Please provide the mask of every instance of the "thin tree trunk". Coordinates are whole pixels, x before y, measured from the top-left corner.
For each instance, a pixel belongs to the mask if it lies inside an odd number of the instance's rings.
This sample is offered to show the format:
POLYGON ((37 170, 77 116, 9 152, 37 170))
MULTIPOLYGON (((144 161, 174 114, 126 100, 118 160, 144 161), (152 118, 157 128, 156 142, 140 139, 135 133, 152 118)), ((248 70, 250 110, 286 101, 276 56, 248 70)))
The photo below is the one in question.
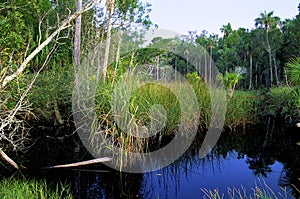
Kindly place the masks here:
MULTIPOLYGON (((101 59, 101 55, 103 54, 101 54, 103 43, 104 36, 105 32, 104 23, 102 27, 102 32, 100 38, 99 50, 100 54, 99 52, 97 59, 98 59, 98 65, 96 77, 96 81, 98 82, 100 74, 100 71, 102 66, 101 59)), ((104 19, 106 18, 106 14, 105 12, 104 19)))
POLYGON ((119 63, 120 55, 120 51, 122 42, 123 34, 123 28, 124 22, 123 20, 127 19, 126 18, 126 14, 123 19, 121 23, 121 26, 119 35, 119 39, 117 49, 116 59, 115 62, 116 62, 114 70, 114 78, 115 78, 117 74, 117 70, 119 63))
POLYGON ((284 69, 284 74, 286 85, 289 86, 287 75, 287 72, 285 66, 284 69))
POLYGON ((176 57, 174 61, 175 65, 174 67, 175 69, 175 82, 177 79, 177 64, 176 57))
POLYGON ((210 57, 209 72, 209 86, 211 86, 212 80, 212 46, 210 49, 210 57))
POLYGON ((73 14, 68 18, 59 26, 55 32, 54 32, 44 41, 36 48, 35 48, 31 54, 27 56, 18 69, 12 74, 8 76, 6 76, 0 86, 0 90, 4 88, 7 84, 17 77, 26 69, 27 65, 37 54, 55 38, 60 32, 68 27, 69 27, 70 22, 71 22, 83 13, 91 9, 93 5, 93 2, 91 2, 86 5, 85 5, 83 9, 73 14))
POLYGON ((189 56, 188 58, 189 51, 187 54, 187 58, 186 63, 187 61, 186 66, 186 74, 190 73, 189 72, 188 68, 189 60, 189 56))
POLYGON ((117 49, 116 58, 115 60, 116 64, 115 62, 114 75, 114 79, 117 75, 117 71, 119 63, 120 55, 120 50, 122 41, 123 31, 124 30, 120 30, 119 37, 119 39, 117 49))
MULTIPOLYGON (((81 38, 81 15, 76 18, 75 32, 74 45, 74 61, 75 67, 79 65, 80 63, 80 54, 81 38)), ((77 0, 77 11, 81 10, 82 8, 82 0, 77 0)))
POLYGON ((258 66, 257 61, 255 65, 256 75, 255 82, 256 90, 258 87, 258 66))
POLYGON ((270 45, 268 35, 268 30, 266 30, 266 37, 267 47, 267 51, 269 56, 269 60, 270 74, 270 85, 272 88, 273 80, 273 74, 272 59, 272 54, 270 45))
POLYGON ((207 84, 207 54, 205 50, 204 55, 204 68, 205 66, 204 71, 205 75, 204 76, 205 81, 207 84))
POLYGON ((105 52, 103 66, 102 70, 103 80, 107 79, 106 78, 107 69, 108 65, 109 56, 110 48, 111 39, 112 23, 112 17, 114 10, 114 6, 115 0, 110 0, 109 5, 109 18, 108 25, 107 36, 105 52))
POLYGON ((279 86, 280 82, 279 80, 278 73, 277 65, 275 55, 273 56, 274 68, 275 72, 274 70, 276 81, 276 85, 279 86))
POLYGON ((59 111, 58 105, 56 99, 54 99, 53 102, 55 116, 57 120, 57 122, 61 125, 65 124, 64 123, 64 122, 59 111))
POLYGON ((253 55, 252 57, 253 53, 252 50, 250 50, 249 55, 249 66, 250 70, 249 74, 250 72, 249 79, 249 90, 253 89, 252 88, 252 83, 253 69, 253 55))
POLYGON ((156 58, 157 63, 156 68, 156 80, 159 80, 159 64, 160 60, 158 55, 156 58))

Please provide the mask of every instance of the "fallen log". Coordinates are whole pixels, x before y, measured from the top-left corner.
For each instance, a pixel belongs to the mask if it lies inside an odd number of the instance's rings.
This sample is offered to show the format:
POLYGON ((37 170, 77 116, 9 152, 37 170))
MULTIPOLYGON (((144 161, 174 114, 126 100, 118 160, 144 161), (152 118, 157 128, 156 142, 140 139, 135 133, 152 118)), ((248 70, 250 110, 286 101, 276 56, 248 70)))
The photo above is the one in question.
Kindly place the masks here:
POLYGON ((2 149, 1 147, 0 150, 0 154, 3 159, 16 169, 19 170, 19 167, 9 156, 8 157, 2 149))
POLYGON ((102 158, 101 158, 85 161, 79 162, 68 164, 60 165, 45 167, 42 169, 47 169, 64 168, 77 167, 82 166, 94 164, 99 163, 111 161, 113 159, 106 157, 102 158))

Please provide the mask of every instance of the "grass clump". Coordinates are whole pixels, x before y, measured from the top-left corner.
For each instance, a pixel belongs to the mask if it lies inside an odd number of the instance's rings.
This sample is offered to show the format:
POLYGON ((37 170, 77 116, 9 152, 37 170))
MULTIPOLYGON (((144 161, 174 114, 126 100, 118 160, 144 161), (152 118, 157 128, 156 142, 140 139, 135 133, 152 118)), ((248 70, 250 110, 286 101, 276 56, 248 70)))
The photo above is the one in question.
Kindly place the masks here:
POLYGON ((228 192, 226 193, 219 193, 221 192, 217 189, 211 190, 206 189, 202 189, 203 194, 204 192, 204 197, 202 198, 215 199, 243 199, 288 199, 293 198, 290 194, 287 189, 282 189, 279 193, 275 193, 265 182, 262 187, 257 185, 252 189, 252 193, 247 193, 247 192, 246 188, 242 186, 241 188, 228 188, 228 192))
POLYGON ((62 183, 58 183, 55 188, 49 187, 49 183, 48 185, 45 180, 29 180, 29 181, 22 179, 14 179, 10 180, 6 179, 2 179, 0 182, 0 198, 5 199, 29 199, 27 198, 34 199, 53 199, 62 198, 69 199, 73 198, 72 193, 71 195, 70 187, 68 184, 62 183))
POLYGON ((268 105, 267 110, 264 111, 265 114, 274 114, 272 115, 277 116, 279 115, 284 118, 288 119, 289 118, 297 117, 297 116, 300 112, 300 89, 298 89, 290 87, 274 87, 270 89, 269 94, 269 95, 265 101, 268 105))
POLYGON ((255 124, 258 120, 259 109, 259 105, 258 105, 262 98, 258 96, 255 91, 239 91, 237 90, 233 96, 228 102, 226 118, 225 122, 225 126, 229 127, 234 128, 238 126, 244 126, 247 124, 255 124))

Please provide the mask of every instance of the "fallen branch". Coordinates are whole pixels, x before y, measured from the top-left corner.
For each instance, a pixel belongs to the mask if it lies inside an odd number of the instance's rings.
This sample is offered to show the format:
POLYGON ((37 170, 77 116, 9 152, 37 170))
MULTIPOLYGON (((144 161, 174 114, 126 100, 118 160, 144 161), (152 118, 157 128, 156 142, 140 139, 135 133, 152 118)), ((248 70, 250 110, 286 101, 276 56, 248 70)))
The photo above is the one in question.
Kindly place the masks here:
POLYGON ((75 163, 60 165, 52 166, 48 167, 44 167, 44 169, 48 169, 61 168, 65 168, 76 167, 88 165, 93 164, 105 162, 111 161, 113 159, 107 157, 101 158, 85 161, 75 163))
POLYGON ((5 154, 3 150, 0 148, 0 154, 3 159, 16 169, 19 170, 19 166, 9 157, 5 154))

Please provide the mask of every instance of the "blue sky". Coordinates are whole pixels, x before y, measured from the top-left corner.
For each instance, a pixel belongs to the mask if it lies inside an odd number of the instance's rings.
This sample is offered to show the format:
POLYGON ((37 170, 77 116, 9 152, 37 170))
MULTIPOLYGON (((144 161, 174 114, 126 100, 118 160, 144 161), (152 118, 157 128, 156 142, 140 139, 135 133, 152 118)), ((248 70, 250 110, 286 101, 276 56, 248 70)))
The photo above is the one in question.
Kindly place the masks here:
POLYGON ((141 0, 144 2, 149 2, 152 6, 152 11, 150 15, 153 22, 159 25, 159 28, 171 30, 183 34, 187 34, 189 30, 196 30, 199 32, 206 30, 210 33, 215 33, 220 34, 220 27, 230 22, 234 29, 241 27, 252 29, 254 26, 254 19, 258 17, 261 12, 265 11, 274 11, 274 15, 278 16, 282 19, 293 18, 298 14, 298 8, 299 0, 231 0, 225 0, 227 1, 219 0, 208 0, 204 1, 198 0, 181 0, 177 1, 173 0, 141 0))

